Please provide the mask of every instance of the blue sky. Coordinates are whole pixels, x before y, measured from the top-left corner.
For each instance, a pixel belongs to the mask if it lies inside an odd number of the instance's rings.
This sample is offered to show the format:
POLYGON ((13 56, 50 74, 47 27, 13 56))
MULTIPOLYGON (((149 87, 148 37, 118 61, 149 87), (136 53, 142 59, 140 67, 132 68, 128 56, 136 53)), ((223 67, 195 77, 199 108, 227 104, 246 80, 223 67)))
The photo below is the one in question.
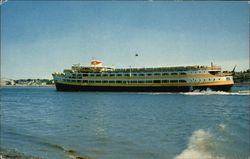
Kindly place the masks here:
POLYGON ((211 60, 215 64, 223 66, 224 70, 230 70, 237 64, 237 71, 244 70, 249 68, 248 24, 248 2, 212 2, 214 1, 201 2, 141 1, 130 2, 124 1, 119 2, 115 1, 102 2, 80 1, 53 1, 55 2, 43 1, 38 2, 26 1, 21 2, 15 1, 9 1, 1 5, 1 76, 5 78, 17 79, 22 78, 52 78, 51 72, 60 72, 66 68, 70 68, 72 64, 77 63, 88 65, 93 57, 104 62, 104 65, 120 67, 139 66, 159 66, 192 65, 210 65, 211 60), (137 57, 133 56, 136 52, 140 55, 137 57))

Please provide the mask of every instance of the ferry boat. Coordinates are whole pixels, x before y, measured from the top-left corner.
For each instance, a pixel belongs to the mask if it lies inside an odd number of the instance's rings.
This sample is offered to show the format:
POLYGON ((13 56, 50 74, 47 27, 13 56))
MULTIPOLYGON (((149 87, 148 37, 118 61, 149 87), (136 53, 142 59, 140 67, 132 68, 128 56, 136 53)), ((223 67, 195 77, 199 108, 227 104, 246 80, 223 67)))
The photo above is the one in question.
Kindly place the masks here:
POLYGON ((78 64, 74 64, 71 69, 66 69, 61 73, 56 72, 52 74, 56 87, 57 91, 99 91, 134 92, 187 92, 197 90, 207 90, 208 88, 215 91, 230 91, 230 90, 234 83, 232 73, 224 73, 221 71, 221 67, 212 65, 208 67, 209 66, 202 66, 198 65, 192 66, 164 67, 138 67, 118 68, 107 66, 102 66, 103 61, 93 60, 90 66, 85 66, 78 64))

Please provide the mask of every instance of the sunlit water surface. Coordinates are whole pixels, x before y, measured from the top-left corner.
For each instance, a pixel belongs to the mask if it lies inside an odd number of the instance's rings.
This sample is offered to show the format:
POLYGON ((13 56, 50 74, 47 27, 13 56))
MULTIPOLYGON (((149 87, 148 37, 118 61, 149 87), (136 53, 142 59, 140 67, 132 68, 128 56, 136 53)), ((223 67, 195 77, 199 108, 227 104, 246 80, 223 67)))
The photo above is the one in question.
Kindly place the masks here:
POLYGON ((118 93, 96 92, 58 92, 53 88, 1 88, 1 148, 8 150, 13 150, 29 155, 51 159, 59 159, 76 158, 78 156, 101 159, 249 159, 249 90, 247 86, 234 87, 232 92, 214 92, 210 91, 183 93, 118 93))

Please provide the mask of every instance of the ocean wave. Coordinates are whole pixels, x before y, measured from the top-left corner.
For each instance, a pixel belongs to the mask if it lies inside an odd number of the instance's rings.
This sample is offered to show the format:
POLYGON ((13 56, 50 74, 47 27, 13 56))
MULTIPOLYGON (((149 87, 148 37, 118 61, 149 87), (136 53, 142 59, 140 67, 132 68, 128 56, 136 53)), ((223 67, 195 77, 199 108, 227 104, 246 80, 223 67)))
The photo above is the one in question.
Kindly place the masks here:
POLYGON ((247 90, 235 92, 231 92, 217 91, 208 90, 204 91, 199 91, 187 92, 181 93, 179 94, 190 95, 237 95, 246 96, 250 95, 250 90, 247 90))
POLYGON ((187 148, 174 158, 175 159, 224 159, 226 158, 216 155, 213 149, 213 145, 216 140, 216 136, 215 138, 209 131, 205 131, 202 129, 198 129, 200 130, 195 131, 190 138, 187 148))

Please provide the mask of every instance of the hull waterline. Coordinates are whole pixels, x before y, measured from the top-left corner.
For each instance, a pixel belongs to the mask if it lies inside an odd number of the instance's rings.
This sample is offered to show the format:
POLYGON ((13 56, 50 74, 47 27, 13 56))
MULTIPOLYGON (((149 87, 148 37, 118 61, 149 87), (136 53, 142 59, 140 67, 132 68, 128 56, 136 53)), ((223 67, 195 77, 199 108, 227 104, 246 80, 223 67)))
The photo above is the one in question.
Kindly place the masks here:
POLYGON ((198 90, 200 91, 209 89, 213 91, 230 91, 233 85, 227 85, 209 86, 195 86, 191 87, 187 86, 162 86, 140 87, 132 86, 134 87, 128 86, 86 86, 74 85, 70 85, 58 83, 56 83, 56 87, 57 91, 93 91, 112 92, 188 92, 198 90))

